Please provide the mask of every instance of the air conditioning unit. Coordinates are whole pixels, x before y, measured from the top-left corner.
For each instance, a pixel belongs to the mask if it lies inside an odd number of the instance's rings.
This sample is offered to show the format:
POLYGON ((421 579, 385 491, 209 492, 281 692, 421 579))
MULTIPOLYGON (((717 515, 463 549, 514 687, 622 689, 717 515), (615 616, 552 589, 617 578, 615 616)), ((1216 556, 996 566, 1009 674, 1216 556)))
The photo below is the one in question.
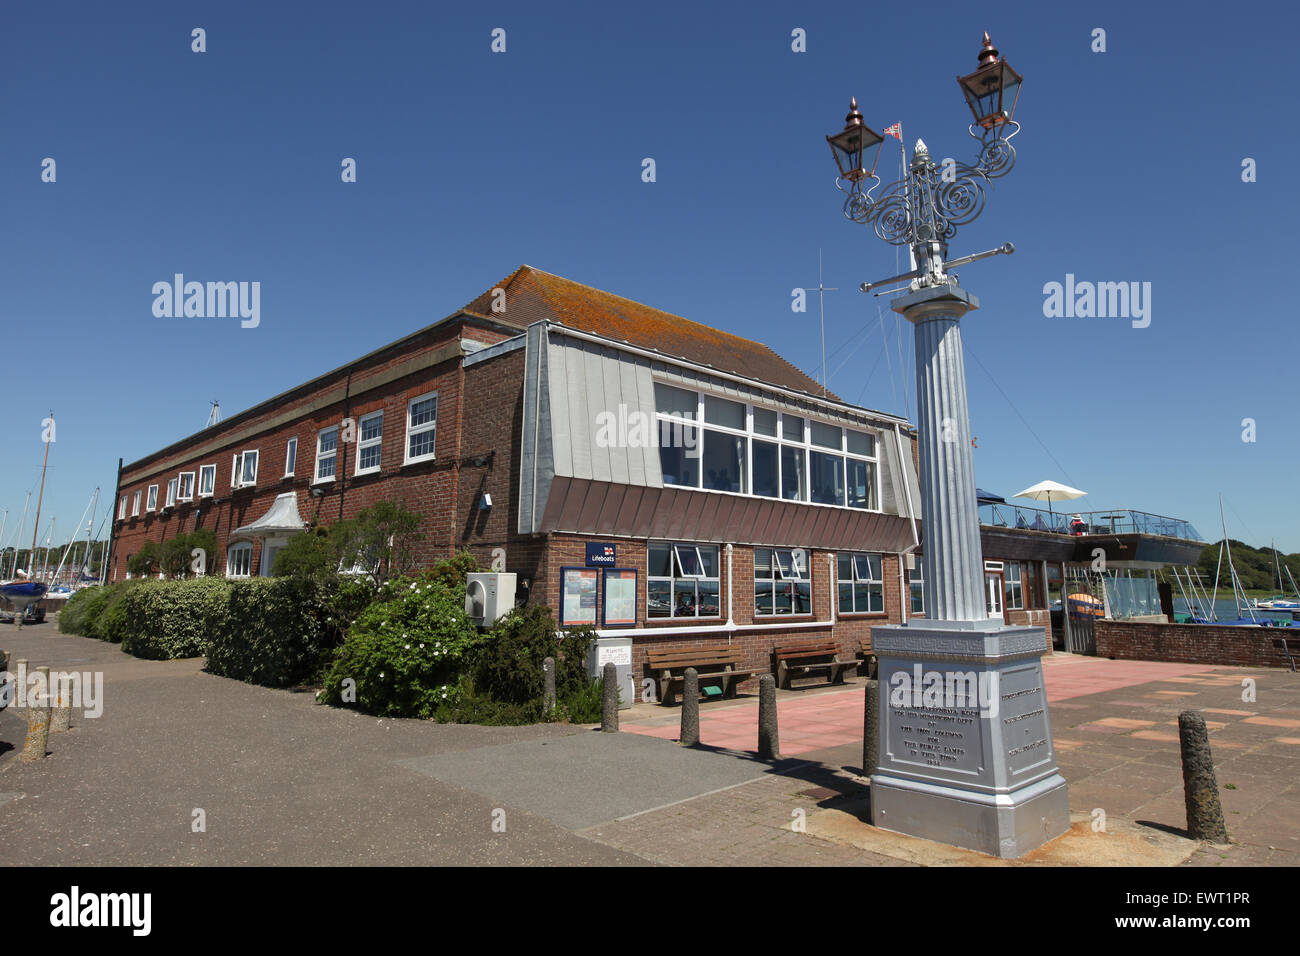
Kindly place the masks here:
POLYGON ((494 573, 470 573, 467 577, 465 604, 466 616, 482 627, 489 627, 514 608, 518 576, 514 573, 494 573))

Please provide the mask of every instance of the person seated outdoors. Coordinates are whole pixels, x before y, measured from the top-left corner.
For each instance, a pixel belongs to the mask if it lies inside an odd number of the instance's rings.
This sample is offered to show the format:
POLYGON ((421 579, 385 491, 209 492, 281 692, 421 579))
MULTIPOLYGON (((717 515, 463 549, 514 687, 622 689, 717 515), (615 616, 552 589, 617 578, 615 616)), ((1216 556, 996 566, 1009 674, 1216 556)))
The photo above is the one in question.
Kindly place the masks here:
POLYGON ((1087 524, 1083 521, 1080 515, 1073 515, 1069 523, 1070 534, 1076 536, 1082 536, 1087 532, 1088 528, 1087 524))

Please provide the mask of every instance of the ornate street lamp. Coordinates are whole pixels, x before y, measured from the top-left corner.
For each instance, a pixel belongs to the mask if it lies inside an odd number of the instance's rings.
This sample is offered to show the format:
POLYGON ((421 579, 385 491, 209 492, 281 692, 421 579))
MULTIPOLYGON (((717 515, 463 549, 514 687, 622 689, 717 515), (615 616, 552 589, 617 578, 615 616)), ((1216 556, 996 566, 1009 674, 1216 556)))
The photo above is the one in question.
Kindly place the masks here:
POLYGON ((875 178, 875 169, 880 147, 885 138, 865 125, 853 96, 844 129, 836 135, 826 137, 840 172, 840 177, 856 185, 866 178, 875 178), (868 157, 871 163, 869 171, 866 163, 868 157))
POLYGON ((977 125, 986 130, 1012 121, 1022 78, 1005 60, 999 59, 999 53, 993 46, 989 34, 985 31, 976 71, 957 80, 966 98, 977 125))
POLYGON ((911 248, 913 271, 861 286, 862 291, 905 281, 891 307, 913 323, 916 349, 917 415, 923 530, 922 562, 925 617, 902 625, 871 628, 881 684, 877 765, 871 769, 873 822, 879 826, 1004 857, 1018 857, 1069 829, 1067 786, 1056 767, 1040 657, 1049 646, 1042 628, 1009 626, 988 611, 960 326, 962 316, 980 307, 978 299, 961 287, 952 267, 1014 251, 1010 243, 990 251, 948 261, 948 244, 959 227, 980 216, 993 180, 1011 171, 1016 155, 1010 141, 1020 130, 1013 117, 1022 77, 1000 58, 986 32, 976 72, 958 79, 974 118, 968 132, 981 145, 974 163, 934 162, 924 142, 918 140, 904 177, 874 195, 880 180, 866 171, 865 152, 874 146, 855 104, 844 132, 830 138, 845 192, 844 215, 889 243, 911 248), (978 683, 978 700, 950 701, 956 683, 964 680, 967 693, 978 683), (938 678, 939 702, 932 700, 933 678, 938 678))

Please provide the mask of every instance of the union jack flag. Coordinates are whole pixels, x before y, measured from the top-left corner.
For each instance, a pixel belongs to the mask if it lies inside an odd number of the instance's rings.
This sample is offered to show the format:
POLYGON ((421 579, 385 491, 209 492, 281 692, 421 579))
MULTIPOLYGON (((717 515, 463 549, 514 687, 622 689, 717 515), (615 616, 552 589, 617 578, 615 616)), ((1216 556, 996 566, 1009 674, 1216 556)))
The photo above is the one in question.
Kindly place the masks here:
POLYGON ((886 136, 892 136, 902 142, 901 127, 901 123, 896 123, 882 131, 882 134, 886 136))

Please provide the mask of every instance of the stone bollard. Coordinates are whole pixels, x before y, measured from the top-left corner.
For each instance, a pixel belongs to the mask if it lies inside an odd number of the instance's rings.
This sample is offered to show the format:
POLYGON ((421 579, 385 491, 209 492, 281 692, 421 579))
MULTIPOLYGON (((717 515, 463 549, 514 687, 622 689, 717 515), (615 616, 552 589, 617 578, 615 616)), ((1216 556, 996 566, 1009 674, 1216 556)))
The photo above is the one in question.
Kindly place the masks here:
POLYGON ((62 674, 56 688, 50 688, 53 695, 53 707, 50 724, 50 733, 61 733, 70 730, 72 697, 71 684, 71 678, 66 674, 62 674))
POLYGON ((47 749, 51 715, 51 696, 49 690, 49 667, 37 668, 37 673, 42 675, 43 681, 41 693, 35 697, 28 697, 27 704, 28 728, 24 748, 18 758, 19 762, 34 762, 44 759, 47 749))
POLYGON ((1178 718, 1187 821, 1187 830, 1190 838, 1218 843, 1228 843, 1228 837, 1220 800, 1207 729, 1203 716, 1198 711, 1183 711, 1178 718))
POLYGON ((619 693, 616 664, 609 662, 603 666, 603 683, 602 716, 601 728, 602 732, 615 733, 619 731, 619 693))
POLYGON ((764 674, 759 678, 758 752, 760 758, 780 759, 779 736, 775 680, 772 674, 764 674))
POLYGON ((873 773, 878 761, 879 733, 879 680, 868 679, 865 683, 863 762, 864 775, 869 777, 873 773))
POLYGON ((699 721, 699 688, 698 673, 695 668, 688 667, 685 671, 682 698, 680 745, 692 747, 698 746, 700 742, 699 721))
POLYGON ((544 710, 547 715, 553 712, 556 706, 556 687, 555 660, 549 656, 543 659, 544 683, 544 710))

